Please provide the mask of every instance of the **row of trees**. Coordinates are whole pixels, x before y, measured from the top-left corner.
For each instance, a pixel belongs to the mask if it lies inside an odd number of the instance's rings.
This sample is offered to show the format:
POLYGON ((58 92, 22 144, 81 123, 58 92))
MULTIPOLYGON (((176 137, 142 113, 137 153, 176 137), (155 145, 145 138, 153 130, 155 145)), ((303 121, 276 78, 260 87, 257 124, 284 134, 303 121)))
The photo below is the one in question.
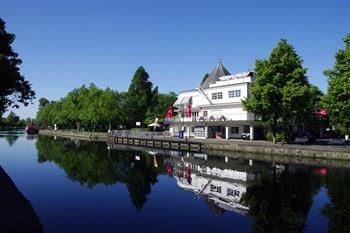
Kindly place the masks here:
POLYGON ((331 124, 335 126, 339 133, 349 134, 350 130, 350 34, 343 40, 346 44, 345 50, 338 51, 336 55, 336 61, 334 69, 325 71, 325 75, 329 76, 329 82, 328 93, 324 96, 322 92, 315 86, 310 84, 306 75, 307 69, 302 65, 303 61, 297 53, 292 45, 288 44, 286 40, 282 39, 272 51, 268 59, 256 60, 254 72, 255 80, 251 85, 250 94, 250 98, 242 102, 246 110, 261 116, 263 121, 269 128, 273 135, 274 142, 278 131, 284 132, 288 131, 288 125, 309 122, 313 120, 312 112, 318 111, 322 108, 327 108, 330 114, 329 118, 331 124))
POLYGON ((43 127, 52 126, 55 124, 65 128, 73 128, 89 130, 106 131, 109 127, 116 128, 125 127, 130 128, 135 127, 135 122, 141 122, 143 125, 151 123, 156 117, 160 118, 163 117, 168 106, 176 100, 175 93, 163 94, 158 93, 158 88, 153 88, 153 84, 149 80, 149 76, 143 67, 139 67, 136 72, 129 88, 127 92, 118 92, 107 88, 103 90, 92 84, 89 87, 83 86, 70 92, 63 98, 58 101, 49 101, 43 97, 39 101, 39 110, 37 114, 37 123, 43 127))
POLYGON ((20 128, 24 128, 24 127, 34 121, 30 118, 22 119, 13 112, 11 111, 6 118, 1 118, 0 121, 0 129, 7 129, 20 128))

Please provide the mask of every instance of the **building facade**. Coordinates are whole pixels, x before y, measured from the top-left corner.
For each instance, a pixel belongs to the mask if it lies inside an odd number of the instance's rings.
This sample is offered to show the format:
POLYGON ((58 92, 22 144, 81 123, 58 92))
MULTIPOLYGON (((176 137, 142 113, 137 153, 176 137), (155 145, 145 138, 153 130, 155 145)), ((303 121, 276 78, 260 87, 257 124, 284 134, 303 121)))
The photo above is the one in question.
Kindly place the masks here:
POLYGON ((243 99, 249 98, 250 93, 249 90, 251 84, 254 80, 253 72, 246 72, 233 75, 224 67, 222 63, 219 63, 216 68, 212 71, 207 79, 197 88, 192 90, 180 92, 176 101, 173 105, 177 113, 170 121, 170 132, 172 136, 177 136, 180 130, 184 132, 184 137, 205 138, 222 138, 226 139, 233 138, 245 138, 254 139, 254 129, 261 124, 259 120, 255 115, 244 110, 241 101, 243 99))

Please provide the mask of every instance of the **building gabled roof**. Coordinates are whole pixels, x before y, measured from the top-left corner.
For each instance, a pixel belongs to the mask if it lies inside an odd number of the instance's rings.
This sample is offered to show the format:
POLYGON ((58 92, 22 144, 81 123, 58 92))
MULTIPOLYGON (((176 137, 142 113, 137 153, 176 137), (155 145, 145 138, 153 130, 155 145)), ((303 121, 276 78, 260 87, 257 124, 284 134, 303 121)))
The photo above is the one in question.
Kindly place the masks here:
POLYGON ((209 87, 209 84, 216 83, 214 82, 219 81, 219 77, 230 75, 231 75, 229 71, 225 68, 221 62, 216 66, 216 67, 210 74, 208 78, 200 85, 200 88, 204 89, 209 87))

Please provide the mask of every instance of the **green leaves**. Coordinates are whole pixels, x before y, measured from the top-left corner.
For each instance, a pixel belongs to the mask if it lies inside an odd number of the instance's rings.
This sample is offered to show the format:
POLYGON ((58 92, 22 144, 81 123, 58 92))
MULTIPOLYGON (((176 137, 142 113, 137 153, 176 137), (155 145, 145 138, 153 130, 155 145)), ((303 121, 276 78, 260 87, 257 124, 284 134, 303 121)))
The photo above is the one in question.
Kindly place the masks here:
POLYGON ((321 92, 315 91, 315 87, 310 85, 307 79, 306 74, 307 69, 302 66, 302 59, 297 55, 293 46, 289 44, 283 38, 272 51, 267 60, 256 60, 254 73, 255 79, 251 86, 251 97, 242 101, 244 107, 248 111, 261 116, 264 123, 273 128, 278 128, 277 124, 284 125, 305 120, 311 112, 316 99, 320 99, 321 92), (313 95, 316 95, 314 99, 313 95))
POLYGON ((68 93, 65 97, 58 101, 54 102, 50 102, 44 98, 39 99, 40 106, 37 115, 37 122, 42 126, 53 126, 56 124, 64 128, 74 128, 98 131, 107 131, 110 124, 113 129, 118 129, 121 125, 125 125, 129 127, 134 127, 136 121, 150 123, 156 117, 160 118, 163 117, 168 106, 177 100, 175 93, 165 94, 158 93, 158 88, 152 88, 153 84, 149 81, 149 77, 143 67, 139 67, 136 72, 127 93, 119 93, 109 88, 102 90, 92 83, 88 88, 84 85, 68 93))
POLYGON ((5 23, 0 17, 0 117, 10 106, 17 108, 19 107, 18 103, 21 103, 26 106, 35 98, 35 92, 32 90, 31 85, 20 73, 20 70, 18 66, 23 62, 18 58, 18 54, 14 52, 11 46, 15 38, 15 35, 8 33, 5 29, 5 23))
POLYGON ((88 88, 83 85, 81 88, 75 89, 67 94, 68 95, 57 102, 53 101, 40 108, 37 114, 37 120, 40 125, 45 126, 52 126, 55 124, 65 127, 72 128, 82 128, 100 130, 107 130, 108 125, 111 124, 116 128, 121 122, 121 95, 117 92, 113 91, 108 88, 104 90, 100 89, 93 84, 91 84, 88 88))
POLYGON ((326 108, 329 110, 330 123, 335 126, 339 133, 350 134, 350 32, 344 39, 345 45, 345 50, 340 50, 336 53, 335 58, 336 60, 333 69, 324 71, 324 73, 328 78, 328 92, 325 101, 326 108))

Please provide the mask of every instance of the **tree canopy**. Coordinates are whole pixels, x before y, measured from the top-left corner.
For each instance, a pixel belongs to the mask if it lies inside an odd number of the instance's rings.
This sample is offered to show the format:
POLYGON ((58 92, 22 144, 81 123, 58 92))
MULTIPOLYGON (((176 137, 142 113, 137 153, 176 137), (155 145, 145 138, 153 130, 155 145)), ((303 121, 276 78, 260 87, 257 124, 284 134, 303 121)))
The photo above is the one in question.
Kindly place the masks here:
POLYGON ((11 45, 15 39, 15 35, 7 32, 5 28, 5 23, 0 17, 0 117, 10 106, 17 108, 19 107, 19 102, 26 106, 35 98, 35 93, 32 89, 31 84, 21 75, 20 71, 19 66, 23 61, 19 58, 17 53, 13 51, 11 45))
POLYGON ((125 107, 125 112, 129 120, 125 123, 130 127, 134 126, 136 122, 145 123, 147 113, 151 106, 153 106, 155 99, 152 97, 158 92, 157 88, 153 89, 153 84, 149 80, 149 75, 141 65, 136 71, 130 85, 127 93, 126 94, 125 107))
POLYGON ((340 132, 346 134, 350 134, 350 32, 344 39, 345 49, 338 51, 335 55, 335 63, 333 69, 328 70, 324 71, 325 75, 328 76, 328 90, 326 98, 326 107, 329 111, 330 123, 340 132))
POLYGON ((157 88, 152 89, 153 84, 149 81, 149 77, 143 67, 139 67, 129 88, 128 92, 122 93, 113 90, 109 88, 102 90, 92 83, 88 88, 84 85, 70 92, 58 101, 50 101, 44 98, 39 98, 39 110, 37 113, 37 123, 44 127, 57 125, 62 128, 73 128, 96 131, 106 131, 110 126, 115 129, 121 126, 125 126, 130 128, 135 126, 135 122, 139 121, 143 123, 149 123, 153 121, 155 117, 164 118, 167 107, 175 102, 176 98, 175 93, 163 94, 158 92, 157 88))
POLYGON ((314 86, 310 85, 306 76, 307 69, 302 66, 303 61, 297 54, 293 46, 287 43, 286 39, 282 39, 272 51, 268 59, 256 60, 254 72, 255 81, 251 85, 249 98, 242 101, 243 105, 246 110, 262 117, 263 123, 270 127, 275 138, 278 127, 284 127, 291 123, 305 121, 315 107, 315 101, 320 98, 321 92, 314 86))

